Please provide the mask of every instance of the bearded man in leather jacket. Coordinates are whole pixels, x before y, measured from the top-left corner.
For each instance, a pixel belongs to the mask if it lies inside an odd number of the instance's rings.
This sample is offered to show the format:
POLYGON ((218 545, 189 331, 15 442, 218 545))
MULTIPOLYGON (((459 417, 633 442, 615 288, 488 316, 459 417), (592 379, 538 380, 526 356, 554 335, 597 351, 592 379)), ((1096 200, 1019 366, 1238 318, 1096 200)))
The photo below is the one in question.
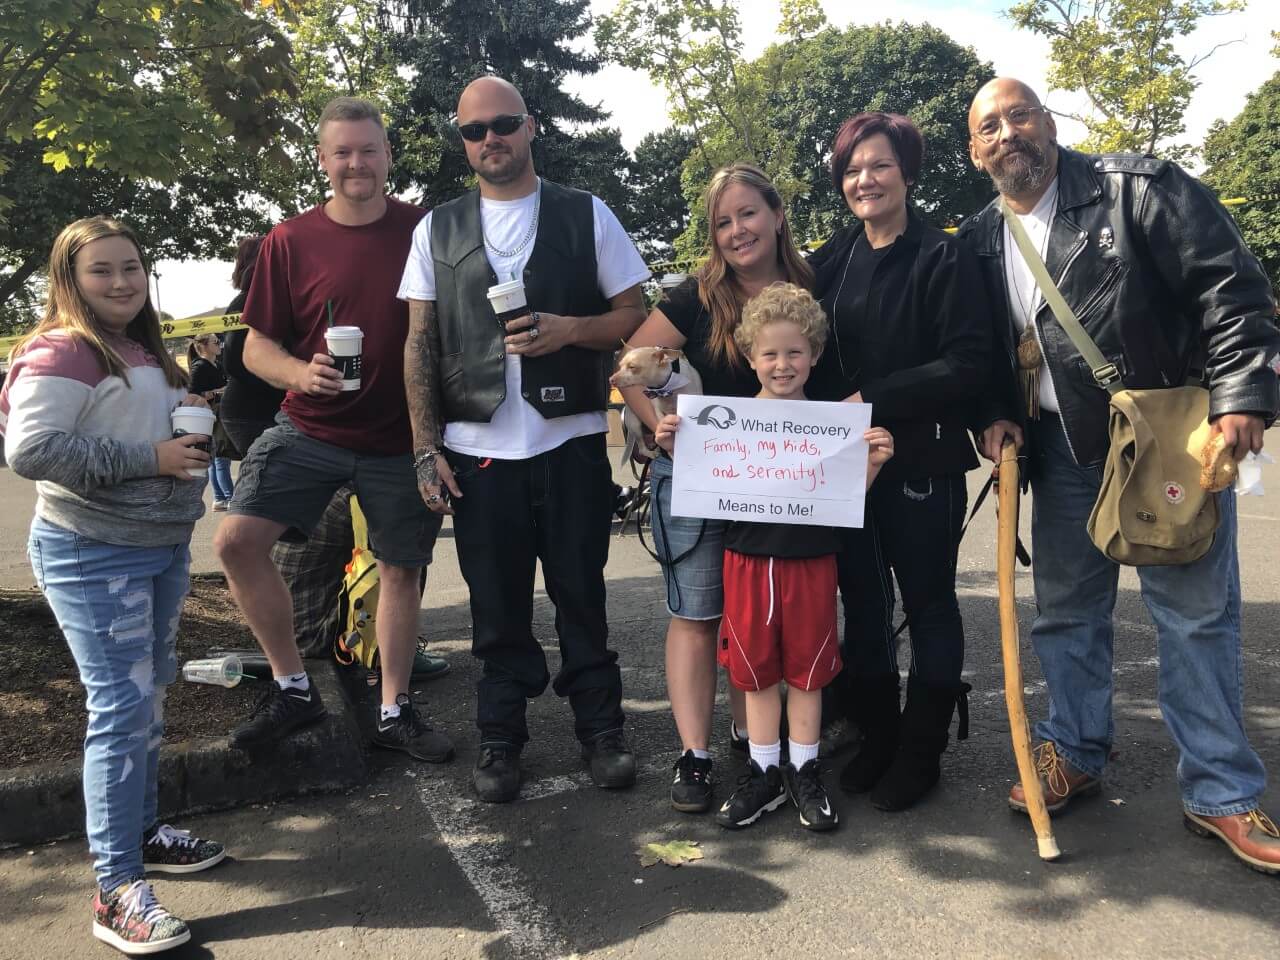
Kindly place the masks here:
MULTIPOLYGON (((1201 378, 1210 390, 1210 422, 1238 459, 1262 449, 1264 429, 1277 417, 1277 377, 1270 367, 1280 349, 1268 279, 1227 213, 1208 190, 1174 163, 1133 155, 1087 155, 1058 146, 1054 120, 1031 89, 1016 79, 997 78, 979 90, 969 114, 971 160, 992 177, 1001 197, 963 224, 959 233, 978 254, 996 318, 997 365, 980 424, 982 453, 995 461, 1006 437, 1026 446, 1033 497, 1034 585, 1038 611, 1031 634, 1050 692, 1049 718, 1038 725, 1038 767, 1050 812, 1097 791, 1112 744, 1112 613, 1117 594, 1118 566, 1095 547, 1086 529, 1108 451, 1108 396, 1046 305, 1000 214, 1001 198, 1020 219, 1064 297, 1128 388, 1174 387, 1201 378)), ((1280 873, 1280 833, 1259 807, 1266 780, 1261 760, 1248 742, 1242 719, 1240 609, 1235 494, 1218 493, 1221 523, 1212 549, 1190 565, 1137 567, 1143 597, 1157 629, 1159 705, 1180 753, 1178 772, 1186 825, 1196 833, 1221 838, 1240 859, 1265 872, 1280 873)), ((1020 783, 1008 797, 1012 808, 1027 809, 1020 783)))

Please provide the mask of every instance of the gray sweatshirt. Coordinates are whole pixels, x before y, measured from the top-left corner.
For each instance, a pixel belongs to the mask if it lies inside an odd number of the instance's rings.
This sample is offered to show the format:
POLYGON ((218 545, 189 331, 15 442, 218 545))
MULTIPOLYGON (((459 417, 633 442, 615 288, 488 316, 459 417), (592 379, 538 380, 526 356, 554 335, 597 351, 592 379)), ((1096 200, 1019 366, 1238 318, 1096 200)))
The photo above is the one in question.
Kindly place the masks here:
POLYGON ((154 444, 172 437, 170 413, 185 395, 185 390, 169 386, 158 362, 139 343, 116 337, 111 343, 129 367, 128 379, 106 375, 96 354, 81 339, 59 332, 52 332, 34 340, 14 362, 0 397, 0 425, 6 462, 17 474, 37 481, 37 514, 48 522, 96 541, 127 546, 160 546, 189 542, 195 522, 203 513, 204 479, 180 480, 158 474, 154 444))

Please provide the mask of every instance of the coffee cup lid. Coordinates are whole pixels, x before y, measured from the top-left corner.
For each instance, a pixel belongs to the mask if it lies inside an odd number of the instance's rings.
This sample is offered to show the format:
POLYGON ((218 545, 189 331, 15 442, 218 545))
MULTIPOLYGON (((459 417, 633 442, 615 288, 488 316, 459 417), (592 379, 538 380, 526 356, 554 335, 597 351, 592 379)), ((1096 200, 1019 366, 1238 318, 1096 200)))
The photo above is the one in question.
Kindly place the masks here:
POLYGON ((518 279, 497 284, 488 288, 487 295, 490 299, 505 295, 524 288, 523 280, 518 279))
POLYGON ((363 332, 361 328, 354 326, 334 326, 325 331, 326 338, 341 339, 363 338, 363 332))
POLYGON ((206 419, 211 422, 216 419, 215 415, 212 410, 207 408, 188 405, 183 405, 175 408, 172 414, 173 418, 187 417, 189 418, 206 419))

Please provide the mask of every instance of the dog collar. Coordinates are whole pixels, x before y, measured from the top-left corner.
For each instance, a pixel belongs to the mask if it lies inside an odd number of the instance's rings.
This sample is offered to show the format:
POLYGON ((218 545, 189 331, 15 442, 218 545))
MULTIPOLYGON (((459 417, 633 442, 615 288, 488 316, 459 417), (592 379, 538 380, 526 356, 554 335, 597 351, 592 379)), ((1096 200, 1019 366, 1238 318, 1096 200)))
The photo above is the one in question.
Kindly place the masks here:
POLYGON ((669 374, 667 379, 662 385, 655 387, 645 387, 644 394, 647 398, 654 399, 668 397, 690 384, 689 378, 673 370, 669 374))

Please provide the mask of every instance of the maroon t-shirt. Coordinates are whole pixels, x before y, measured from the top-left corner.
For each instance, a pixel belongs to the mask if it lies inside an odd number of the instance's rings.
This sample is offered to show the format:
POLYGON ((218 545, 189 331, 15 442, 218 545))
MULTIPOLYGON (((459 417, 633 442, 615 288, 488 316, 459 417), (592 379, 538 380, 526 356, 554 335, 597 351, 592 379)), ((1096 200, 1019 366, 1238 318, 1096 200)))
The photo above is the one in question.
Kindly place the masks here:
POLYGON ((357 326, 363 330, 361 388, 329 398, 315 398, 290 391, 281 406, 304 435, 356 452, 377 455, 396 455, 411 452, 412 442, 403 375, 403 352, 408 329, 408 305, 396 297, 415 227, 427 211, 389 197, 386 215, 370 225, 341 226, 327 216, 322 205, 274 227, 261 245, 249 295, 243 310, 245 324, 283 345, 292 355, 308 362, 315 353, 328 353, 324 333, 328 325, 327 303, 332 302, 333 325, 357 326))

